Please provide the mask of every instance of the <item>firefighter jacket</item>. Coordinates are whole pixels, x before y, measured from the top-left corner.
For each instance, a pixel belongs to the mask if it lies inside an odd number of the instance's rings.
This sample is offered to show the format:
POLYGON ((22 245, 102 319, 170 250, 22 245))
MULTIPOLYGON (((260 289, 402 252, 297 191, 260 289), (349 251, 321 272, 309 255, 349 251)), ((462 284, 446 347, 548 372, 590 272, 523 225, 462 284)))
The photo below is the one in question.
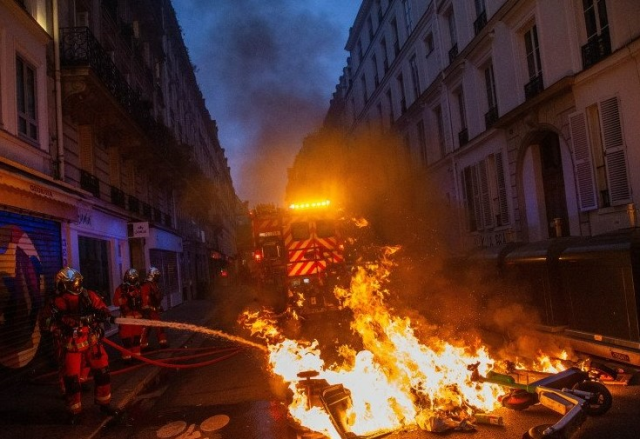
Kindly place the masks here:
POLYGON ((142 302, 142 308, 144 313, 153 312, 161 312, 162 310, 161 303, 163 298, 163 294, 159 287, 158 282, 147 281, 142 284, 141 288, 142 302))
POLYGON ((114 304, 120 307, 121 316, 128 318, 142 318, 142 298, 141 289, 139 286, 127 285, 123 283, 116 288, 114 295, 114 304))
POLYGON ((51 329, 59 338, 62 349, 71 352, 82 352, 97 344, 104 334, 102 323, 108 320, 111 315, 107 306, 99 295, 93 291, 83 288, 78 295, 67 292, 59 294, 53 301, 52 310, 51 329))

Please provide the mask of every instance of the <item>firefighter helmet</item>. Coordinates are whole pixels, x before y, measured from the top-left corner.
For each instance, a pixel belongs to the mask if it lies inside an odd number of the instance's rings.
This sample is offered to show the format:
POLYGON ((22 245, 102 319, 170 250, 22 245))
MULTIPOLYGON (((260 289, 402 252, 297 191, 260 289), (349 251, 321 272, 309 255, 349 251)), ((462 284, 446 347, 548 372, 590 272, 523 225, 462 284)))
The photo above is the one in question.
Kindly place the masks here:
POLYGON ((79 295, 82 289, 83 277, 80 272, 70 267, 65 267, 59 271, 56 275, 55 282, 57 288, 60 293, 68 292, 74 295, 79 295))
POLYGON ((124 276, 123 279, 125 285, 132 286, 138 286, 139 284, 139 275, 138 271, 134 268, 131 268, 126 271, 124 276))
POLYGON ((149 281, 154 282, 158 282, 159 278, 160 280, 161 273, 159 269, 155 267, 151 266, 148 271, 146 280, 149 281))

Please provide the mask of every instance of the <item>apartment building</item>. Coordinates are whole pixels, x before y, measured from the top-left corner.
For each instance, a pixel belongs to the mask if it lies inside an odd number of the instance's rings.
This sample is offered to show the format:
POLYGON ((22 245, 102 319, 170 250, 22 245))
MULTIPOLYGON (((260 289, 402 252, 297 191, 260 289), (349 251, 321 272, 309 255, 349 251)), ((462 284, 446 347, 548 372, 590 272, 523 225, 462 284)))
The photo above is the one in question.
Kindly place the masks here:
POLYGON ((565 1, 525 0, 364 0, 354 22, 346 46, 350 56, 335 91, 325 123, 341 127, 350 139, 364 133, 394 133, 409 150, 415 179, 423 179, 424 193, 439 192, 442 203, 450 207, 452 226, 458 229, 453 247, 461 251, 513 242, 534 242, 560 236, 591 236, 635 225, 635 193, 640 193, 640 178, 631 171, 640 162, 638 57, 640 48, 640 3, 632 0, 569 0, 565 1))
POLYGON ((136 267, 143 277, 150 264, 161 269, 167 308, 197 297, 205 297, 212 285, 220 261, 235 254, 235 214, 240 203, 233 187, 225 152, 219 143, 217 126, 207 110, 170 0, 133 2, 121 0, 0 0, 0 270, 4 274, 0 289, 0 365, 20 370, 38 353, 40 336, 36 323, 37 314, 53 284, 54 275, 64 264, 78 268, 85 276, 85 286, 101 293, 109 303, 127 268, 136 267))

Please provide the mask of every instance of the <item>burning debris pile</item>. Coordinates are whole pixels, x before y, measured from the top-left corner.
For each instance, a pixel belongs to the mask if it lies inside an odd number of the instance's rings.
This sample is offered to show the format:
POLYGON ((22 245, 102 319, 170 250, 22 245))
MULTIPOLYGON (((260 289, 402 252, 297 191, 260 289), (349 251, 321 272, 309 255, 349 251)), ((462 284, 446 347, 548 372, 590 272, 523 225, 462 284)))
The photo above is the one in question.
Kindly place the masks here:
POLYGON ((500 423, 499 418, 486 415, 502 405, 499 397, 506 392, 501 384, 477 377, 491 376, 497 362, 479 340, 474 343, 441 340, 435 336, 419 339, 410 319, 396 315, 385 302, 387 281, 393 267, 392 256, 399 248, 387 248, 382 259, 378 263, 356 268, 349 289, 336 288, 335 295, 352 316, 350 329, 361 341, 362 350, 346 345, 337 347, 340 361, 326 365, 317 341, 294 340, 283 335, 279 316, 267 311, 243 314, 240 320, 252 335, 264 339, 268 347, 270 369, 286 383, 292 395, 288 413, 298 425, 333 439, 343 439, 347 431, 350 437, 372 437, 393 431, 417 428, 430 431, 475 429, 475 423, 500 423))

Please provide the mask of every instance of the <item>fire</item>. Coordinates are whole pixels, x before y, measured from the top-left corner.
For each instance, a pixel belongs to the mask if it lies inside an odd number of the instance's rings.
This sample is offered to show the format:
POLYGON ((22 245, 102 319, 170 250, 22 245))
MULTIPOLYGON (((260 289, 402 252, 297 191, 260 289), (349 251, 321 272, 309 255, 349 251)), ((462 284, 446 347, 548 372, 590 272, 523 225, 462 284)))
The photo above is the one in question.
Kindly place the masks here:
POLYGON ((480 411, 489 412, 500 406, 498 396, 504 393, 503 389, 495 384, 473 381, 471 377, 470 365, 477 365, 478 372, 484 376, 496 363, 479 341, 474 346, 442 340, 434 336, 425 341, 419 339, 410 319, 397 316, 385 303, 386 292, 384 285, 392 266, 389 257, 398 248, 389 248, 379 264, 358 268, 348 289, 336 288, 335 294, 352 314, 351 330, 362 340, 362 350, 356 351, 352 346, 341 346, 338 351, 342 360, 340 364, 326 365, 321 356, 318 341, 291 340, 282 335, 272 314, 246 313, 242 319, 253 334, 261 336, 267 341, 270 367, 273 373, 281 377, 293 395, 289 407, 290 416, 299 424, 332 439, 341 439, 333 418, 311 395, 310 387, 319 380, 324 380, 328 386, 340 385, 350 393, 350 403, 343 420, 349 431, 359 436, 411 427, 430 419, 441 418, 453 412, 465 419, 480 411))

